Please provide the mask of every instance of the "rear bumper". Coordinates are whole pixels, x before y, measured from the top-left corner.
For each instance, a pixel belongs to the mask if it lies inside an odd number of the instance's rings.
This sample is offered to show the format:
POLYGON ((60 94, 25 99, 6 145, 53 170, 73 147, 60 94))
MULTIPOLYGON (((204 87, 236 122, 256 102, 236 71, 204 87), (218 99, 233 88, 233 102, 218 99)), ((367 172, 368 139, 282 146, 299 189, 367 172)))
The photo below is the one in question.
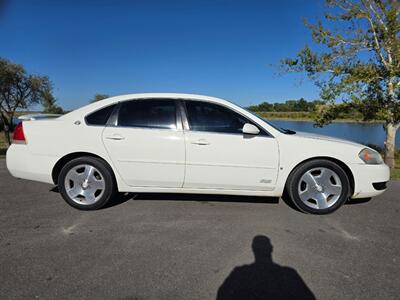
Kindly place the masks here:
POLYGON ((12 144, 7 151, 6 156, 6 160, 7 168, 12 176, 19 178, 49 183, 53 184, 52 176, 51 175, 53 167, 57 159, 56 157, 47 156, 39 155, 34 155, 29 152, 27 145, 21 144, 12 144))
POLYGON ((390 180, 390 171, 389 167, 385 164, 376 165, 358 164, 350 164, 349 166, 354 176, 354 192, 351 198, 367 198, 376 196, 382 194, 386 189, 386 184, 384 184, 390 180))

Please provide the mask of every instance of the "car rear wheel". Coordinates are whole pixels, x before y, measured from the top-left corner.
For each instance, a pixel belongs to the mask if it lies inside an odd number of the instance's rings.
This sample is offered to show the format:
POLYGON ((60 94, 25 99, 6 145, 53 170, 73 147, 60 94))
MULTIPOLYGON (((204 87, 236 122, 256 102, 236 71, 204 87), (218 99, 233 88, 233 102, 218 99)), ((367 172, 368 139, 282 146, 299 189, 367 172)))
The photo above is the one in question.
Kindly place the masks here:
POLYGON ((103 207, 109 200, 115 196, 116 192, 116 186, 112 171, 108 165, 98 158, 90 157, 82 157, 71 160, 63 167, 58 178, 58 185, 61 195, 68 204, 76 208, 83 210, 94 210, 103 207))
POLYGON ((328 160, 319 159, 306 162, 297 167, 290 175, 286 187, 286 191, 297 208, 304 212, 315 214, 327 214, 335 211, 348 200, 351 191, 349 180, 345 171, 340 166, 333 162, 328 160))

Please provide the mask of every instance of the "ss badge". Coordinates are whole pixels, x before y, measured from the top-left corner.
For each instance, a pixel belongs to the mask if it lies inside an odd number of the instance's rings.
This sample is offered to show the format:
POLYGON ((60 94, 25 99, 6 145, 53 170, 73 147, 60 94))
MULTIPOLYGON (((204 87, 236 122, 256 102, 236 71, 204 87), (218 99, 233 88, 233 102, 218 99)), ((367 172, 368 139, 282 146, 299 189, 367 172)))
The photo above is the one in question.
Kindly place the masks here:
POLYGON ((266 179, 262 179, 261 178, 260 183, 267 183, 265 184, 270 183, 271 183, 271 180, 266 179))

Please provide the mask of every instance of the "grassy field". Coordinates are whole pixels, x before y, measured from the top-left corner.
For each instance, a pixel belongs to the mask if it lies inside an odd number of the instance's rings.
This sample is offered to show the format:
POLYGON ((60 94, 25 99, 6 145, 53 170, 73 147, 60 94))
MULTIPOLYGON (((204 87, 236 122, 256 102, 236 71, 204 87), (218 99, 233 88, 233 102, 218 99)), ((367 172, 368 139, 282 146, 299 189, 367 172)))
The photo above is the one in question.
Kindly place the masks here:
POLYGON ((313 120, 314 115, 310 112, 254 112, 258 115, 262 117, 267 119, 296 120, 313 120))
MULTIPOLYGON (((400 179, 400 149, 396 151, 396 168, 392 169, 391 175, 392 179, 400 179)), ((5 141, 3 132, 0 132, 0 158, 4 158, 5 157, 6 149, 4 139, 5 141)))
POLYGON ((395 156, 396 160, 396 166, 395 168, 391 170, 391 178, 394 179, 400 180, 400 150, 399 148, 396 152, 395 156))

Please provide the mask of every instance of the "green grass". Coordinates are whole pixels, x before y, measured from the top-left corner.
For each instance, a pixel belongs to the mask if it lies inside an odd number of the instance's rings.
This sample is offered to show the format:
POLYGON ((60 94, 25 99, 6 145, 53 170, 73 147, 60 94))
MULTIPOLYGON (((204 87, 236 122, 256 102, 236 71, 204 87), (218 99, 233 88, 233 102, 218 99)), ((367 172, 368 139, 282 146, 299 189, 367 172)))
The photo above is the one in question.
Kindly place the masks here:
POLYGON ((397 149, 395 155, 395 163, 396 167, 391 170, 391 179, 393 179, 400 180, 400 149, 397 149))
POLYGON ((256 112, 258 115, 264 118, 269 119, 298 120, 312 120, 313 118, 313 114, 309 112, 256 112))

